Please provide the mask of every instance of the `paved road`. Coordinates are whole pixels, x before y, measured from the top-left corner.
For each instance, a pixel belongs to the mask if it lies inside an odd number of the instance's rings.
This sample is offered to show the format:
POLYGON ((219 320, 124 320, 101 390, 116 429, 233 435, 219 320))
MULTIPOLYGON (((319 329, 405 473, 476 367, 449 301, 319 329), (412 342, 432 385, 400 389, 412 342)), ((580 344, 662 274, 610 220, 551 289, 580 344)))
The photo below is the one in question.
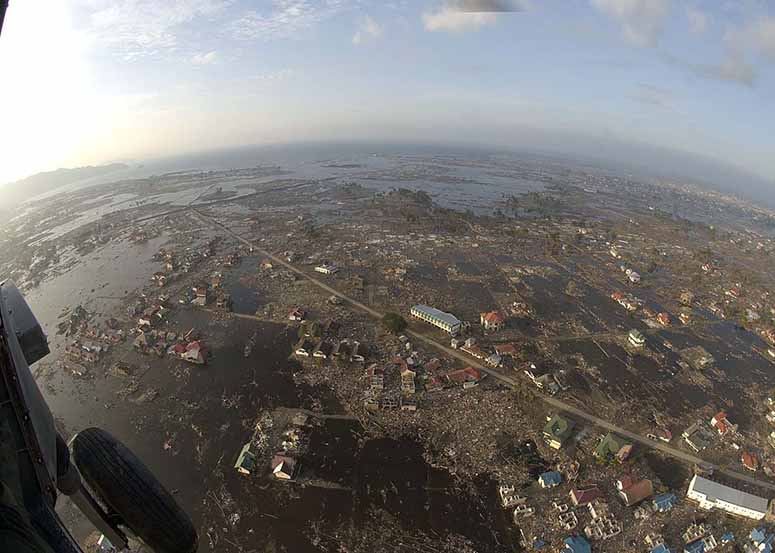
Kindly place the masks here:
MULTIPOLYGON (((599 427, 618 434, 646 447, 657 450, 669 456, 689 464, 703 463, 713 467, 718 472, 728 477, 770 490, 775 491, 775 484, 755 478, 747 474, 719 467, 696 456, 661 442, 651 440, 580 409, 555 397, 539 394, 538 397, 554 409, 568 413, 577 418, 582 419, 599 427)), ((250 248, 297 275, 311 282, 328 293, 361 310, 378 319, 384 317, 382 313, 348 296, 315 277, 301 270, 279 257, 261 248, 233 231, 215 219, 205 215, 192 206, 191 211, 205 222, 222 230, 250 248)), ((467 365, 472 366, 512 387, 524 386, 524 381, 502 373, 482 364, 459 351, 447 346, 428 336, 407 328, 406 334, 435 348, 450 356, 460 360, 467 365)))

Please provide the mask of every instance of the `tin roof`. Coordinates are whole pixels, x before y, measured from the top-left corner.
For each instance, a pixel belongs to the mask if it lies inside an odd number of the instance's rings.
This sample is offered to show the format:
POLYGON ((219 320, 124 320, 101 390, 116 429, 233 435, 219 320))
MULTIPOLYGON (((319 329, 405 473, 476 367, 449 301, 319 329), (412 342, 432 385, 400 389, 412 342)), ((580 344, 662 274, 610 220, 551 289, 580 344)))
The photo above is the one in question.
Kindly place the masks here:
POLYGON ((750 494, 707 479, 695 474, 691 482, 689 489, 704 495, 710 500, 720 500, 735 505, 759 512, 766 513, 768 507, 768 503, 767 499, 750 494))
POLYGON ((418 311, 442 321, 451 326, 455 326, 461 324, 461 321, 451 314, 429 306, 421 304, 412 306, 412 310, 418 311))

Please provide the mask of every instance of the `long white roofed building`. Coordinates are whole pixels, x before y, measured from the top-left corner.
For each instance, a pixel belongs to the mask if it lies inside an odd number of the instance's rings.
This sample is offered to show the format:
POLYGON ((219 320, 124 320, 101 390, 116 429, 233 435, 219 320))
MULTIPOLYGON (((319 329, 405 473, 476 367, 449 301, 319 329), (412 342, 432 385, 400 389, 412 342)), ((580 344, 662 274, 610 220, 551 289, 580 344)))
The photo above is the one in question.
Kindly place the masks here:
POLYGON ((769 503, 767 499, 715 482, 695 474, 690 483, 687 493, 687 498, 697 502, 700 508, 708 510, 717 509, 722 510, 731 514, 757 520, 763 519, 767 513, 769 503))
POLYGON ((425 305, 419 304, 412 307, 410 312, 413 317, 420 319, 433 325, 455 336, 460 330, 462 326, 462 322, 453 315, 435 308, 425 305))

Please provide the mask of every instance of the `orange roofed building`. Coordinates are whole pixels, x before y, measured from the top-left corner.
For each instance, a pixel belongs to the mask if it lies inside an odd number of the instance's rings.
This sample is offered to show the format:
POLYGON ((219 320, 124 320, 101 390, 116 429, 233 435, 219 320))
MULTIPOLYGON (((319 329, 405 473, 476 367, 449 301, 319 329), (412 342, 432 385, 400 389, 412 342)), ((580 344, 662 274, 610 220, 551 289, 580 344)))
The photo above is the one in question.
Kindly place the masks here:
POLYGON ((486 331, 487 330, 495 331, 499 330, 505 326, 505 317, 500 313, 496 311, 480 313, 480 322, 486 331))

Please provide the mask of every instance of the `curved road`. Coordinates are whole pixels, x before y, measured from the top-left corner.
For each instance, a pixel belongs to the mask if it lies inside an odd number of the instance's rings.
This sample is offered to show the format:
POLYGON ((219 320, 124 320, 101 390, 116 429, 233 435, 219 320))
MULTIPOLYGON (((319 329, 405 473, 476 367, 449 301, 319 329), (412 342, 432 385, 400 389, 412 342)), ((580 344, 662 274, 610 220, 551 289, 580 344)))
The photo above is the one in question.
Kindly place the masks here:
MULTIPOLYGON (((716 471, 728 477, 770 490, 775 491, 775 484, 729 469, 720 467, 706 461, 701 458, 666 444, 652 440, 623 428, 556 398, 538 393, 539 398, 554 409, 568 413, 604 429, 613 432, 651 449, 655 449, 678 460, 691 464, 703 464, 713 467, 716 471)), ((202 213, 194 207, 190 207, 191 211, 204 222, 222 230, 250 248, 297 275, 311 282, 326 292, 338 298, 379 320, 383 317, 382 313, 354 299, 294 266, 283 259, 259 247, 247 239, 239 235, 217 220, 202 213)), ((407 334, 497 379, 513 388, 523 385, 524 383, 515 378, 496 371, 461 353, 421 333, 407 329, 407 334)))

